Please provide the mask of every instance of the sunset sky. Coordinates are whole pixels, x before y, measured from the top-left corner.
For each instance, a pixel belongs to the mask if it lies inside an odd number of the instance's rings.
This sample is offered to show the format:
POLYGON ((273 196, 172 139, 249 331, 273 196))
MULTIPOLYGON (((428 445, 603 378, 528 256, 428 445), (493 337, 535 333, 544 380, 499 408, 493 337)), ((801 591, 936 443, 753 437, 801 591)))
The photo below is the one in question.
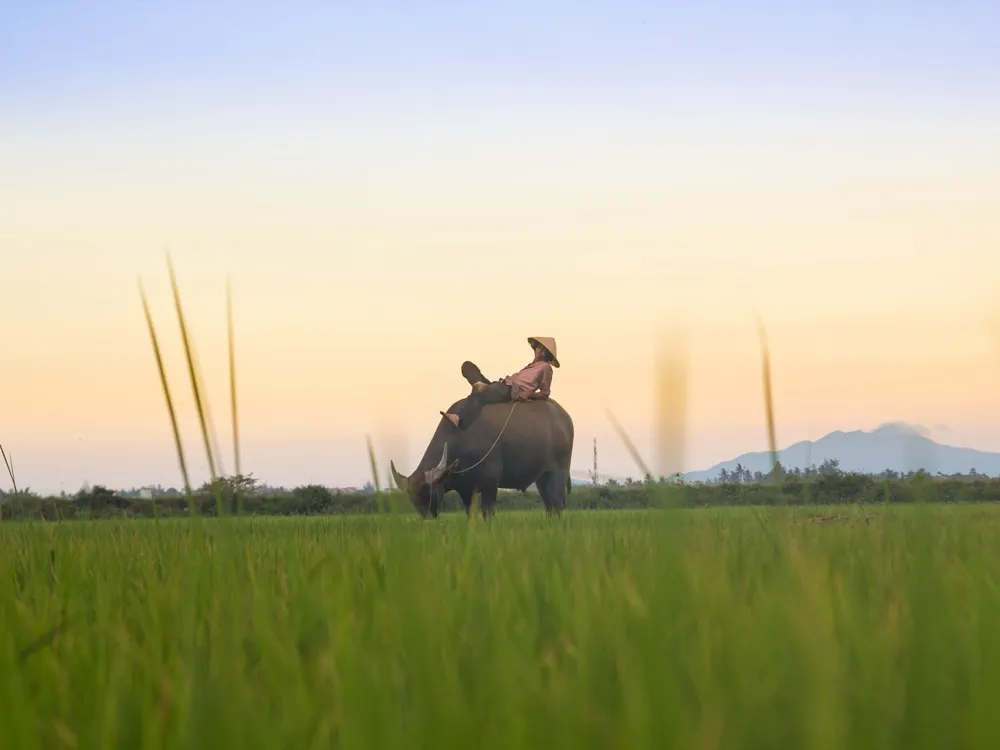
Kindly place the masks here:
POLYGON ((136 283, 141 276, 159 326, 198 482, 207 476, 170 293, 164 251, 173 256, 227 471, 232 469, 224 284, 233 283, 244 469, 273 484, 359 485, 369 478, 364 435, 371 433, 380 460, 410 472, 445 407, 468 392, 458 367, 468 357, 495 378, 527 364, 529 335, 555 336, 561 361, 552 390, 577 425, 574 469, 585 472, 597 437, 602 473, 638 474, 602 410, 608 404, 645 454, 653 456, 653 337, 666 326, 685 329, 690 363, 685 471, 766 447, 755 312, 770 333, 779 445, 896 420, 926 425, 941 442, 1000 451, 1000 8, 983 2, 796 3, 458 3, 42 2, 0 2, 0 443, 12 453, 19 484, 40 491, 76 491, 84 481, 116 487, 181 481, 136 283))

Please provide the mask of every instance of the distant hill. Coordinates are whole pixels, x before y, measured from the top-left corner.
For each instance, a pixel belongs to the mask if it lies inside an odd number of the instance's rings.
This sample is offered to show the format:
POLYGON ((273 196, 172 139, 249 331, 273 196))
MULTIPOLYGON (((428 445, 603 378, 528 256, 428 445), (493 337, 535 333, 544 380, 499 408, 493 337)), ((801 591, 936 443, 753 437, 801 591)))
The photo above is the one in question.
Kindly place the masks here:
MULTIPOLYGON (((922 434, 914 427, 900 423, 888 423, 871 431, 833 432, 816 441, 801 441, 778 451, 778 460, 786 470, 797 467, 805 470, 810 465, 818 466, 828 459, 838 460, 841 471, 877 474, 887 469, 903 472, 923 469, 933 474, 940 472, 944 474, 966 473, 973 469, 982 474, 1000 477, 1000 454, 953 446, 939 444, 922 434)), ((770 471, 770 454, 765 451, 743 454, 731 460, 714 465, 706 470, 690 472, 684 475, 688 481, 714 481, 723 468, 730 472, 740 463, 745 470, 766 473, 770 471)))

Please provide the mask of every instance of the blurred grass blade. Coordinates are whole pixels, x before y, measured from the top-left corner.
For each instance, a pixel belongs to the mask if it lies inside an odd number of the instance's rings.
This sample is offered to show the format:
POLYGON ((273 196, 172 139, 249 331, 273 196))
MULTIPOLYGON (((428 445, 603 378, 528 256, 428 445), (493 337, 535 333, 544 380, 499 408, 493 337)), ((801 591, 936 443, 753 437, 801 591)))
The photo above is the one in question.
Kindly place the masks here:
POLYGON ((203 401, 205 412, 205 419, 215 464, 217 474, 223 478, 226 474, 222 458, 222 453, 215 428, 209 399, 207 397, 207 391, 198 361, 198 354, 192 345, 192 357, 194 362, 196 375, 198 379, 199 389, 199 393, 205 394, 203 401))
POLYGON ((164 396, 166 401, 182 476, 184 481, 185 491, 188 497, 190 510, 194 511, 192 491, 177 421, 176 413, 165 372, 162 357, 149 307, 147 298, 140 279, 139 288, 142 303, 150 335, 164 396))
POLYGON ((231 286, 227 279, 227 320, 229 361, 231 404, 232 421, 234 452, 235 472, 237 476, 241 476, 242 472, 240 456, 239 441, 235 359, 234 332, 234 327, 232 307, 231 286))
POLYGON ((769 446, 771 457, 772 477, 776 479, 778 461, 777 454, 772 389, 769 350, 765 326, 758 315, 756 320, 761 349, 762 377, 769 446))
POLYGON ((227 324, 229 367, 230 393, 234 458, 234 469, 236 480, 236 497, 238 514, 242 515, 243 510, 242 495, 239 482, 242 476, 239 441, 235 357, 234 332, 231 286, 229 279, 227 279, 226 290, 227 312, 227 324))
POLYGON ((172 290, 186 357, 188 369, 210 472, 210 487, 216 500, 217 516, 225 515, 222 496, 222 486, 213 449, 214 439, 214 429, 209 430, 207 401, 202 395, 204 390, 198 372, 194 350, 183 313, 175 271, 169 253, 166 257, 172 290))
POLYGON ((18 493, 15 477, 11 463, 6 453, 0 444, 0 455, 2 455, 5 464, 11 480, 14 494, 18 493))
POLYGON ((177 315, 187 362, 189 375, 194 396, 201 430, 206 452, 211 478, 214 485, 217 478, 216 465, 213 455, 212 446, 207 425, 205 407, 200 388, 189 335, 183 312, 174 268, 169 253, 167 253, 167 262, 177 315))
POLYGON ((662 333, 656 351, 654 377, 655 389, 654 396, 656 416, 656 455, 658 476, 669 477, 684 472, 686 436, 687 386, 687 355, 686 342, 682 330, 672 329, 662 333))
POLYGON ((370 463, 378 510, 380 514, 384 512, 384 499, 381 492, 381 484, 378 473, 376 459, 373 444, 370 435, 366 435, 366 445, 370 463))
POLYGON ((605 411, 613 426, 629 452, 633 460, 643 473, 647 479, 654 477, 646 463, 641 457, 634 444, 622 426, 611 411, 609 407, 605 405, 605 411))
POLYGON ((203 394, 202 401, 204 409, 205 418, 213 459, 215 463, 215 472, 220 477, 224 477, 226 473, 223 466, 222 455, 212 414, 210 402, 207 396, 207 390, 202 374, 197 350, 192 340, 190 347, 190 356, 195 376, 197 380, 197 394, 203 394))

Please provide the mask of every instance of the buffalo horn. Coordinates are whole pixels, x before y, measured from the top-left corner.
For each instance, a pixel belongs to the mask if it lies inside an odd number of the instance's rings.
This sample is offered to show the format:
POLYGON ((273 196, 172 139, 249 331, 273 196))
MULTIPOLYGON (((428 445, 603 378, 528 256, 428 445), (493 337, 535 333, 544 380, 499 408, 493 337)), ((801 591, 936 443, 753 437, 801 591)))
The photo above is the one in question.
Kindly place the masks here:
POLYGON ((408 479, 397 471, 392 461, 390 461, 390 466, 393 478, 398 488, 405 491, 408 489, 408 479))
POLYGON ((433 484, 437 482, 443 477, 447 461, 448 448, 447 443, 445 443, 441 459, 438 465, 432 469, 425 472, 425 479, 428 484, 433 484))

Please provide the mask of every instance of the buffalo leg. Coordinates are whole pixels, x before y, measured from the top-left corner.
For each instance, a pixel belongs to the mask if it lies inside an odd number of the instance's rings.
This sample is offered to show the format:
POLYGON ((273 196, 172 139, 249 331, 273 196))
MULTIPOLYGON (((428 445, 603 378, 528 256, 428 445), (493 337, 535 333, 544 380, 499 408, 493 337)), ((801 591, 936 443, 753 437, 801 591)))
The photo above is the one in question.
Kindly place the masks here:
POLYGON ((461 492, 460 496, 463 507, 468 517, 471 513, 471 508, 474 495, 475 493, 471 490, 465 492, 461 492))
POLYGON ((551 470, 540 475, 535 483, 547 512, 551 515, 559 516, 566 505, 566 480, 565 471, 551 470))
POLYGON ((495 511, 495 506, 498 494, 498 484, 495 482, 492 482, 480 487, 480 498, 481 510, 484 520, 492 517, 495 511))

